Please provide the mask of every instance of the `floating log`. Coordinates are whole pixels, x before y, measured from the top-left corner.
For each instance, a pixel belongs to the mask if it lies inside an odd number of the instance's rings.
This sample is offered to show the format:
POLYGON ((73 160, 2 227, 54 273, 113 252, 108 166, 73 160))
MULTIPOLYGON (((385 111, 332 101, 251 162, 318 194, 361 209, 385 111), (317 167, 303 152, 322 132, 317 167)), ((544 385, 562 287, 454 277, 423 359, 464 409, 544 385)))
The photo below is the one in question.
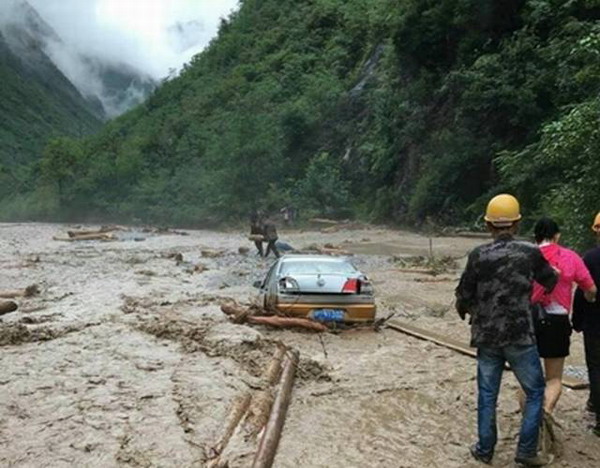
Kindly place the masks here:
POLYGON ((417 274, 430 275, 434 276, 440 273, 432 269, 412 268, 397 268, 392 270, 392 271, 400 273, 408 273, 417 274))
POLYGON ((454 282, 460 280, 457 278, 441 277, 443 278, 414 278, 413 281, 421 283, 435 283, 450 282, 454 282))
POLYGON ((27 287, 23 289, 12 290, 0 291, 0 298, 5 298, 26 297, 30 297, 35 295, 39 293, 39 286, 35 284, 27 287))
POLYGON ((204 257, 210 258, 214 258, 219 257, 224 255, 224 251, 220 250, 216 250, 204 249, 205 250, 201 250, 201 255, 204 257))
POLYGON ((67 231, 68 236, 71 238, 86 236, 95 235, 105 234, 111 232, 119 230, 124 230, 117 226, 103 226, 97 230, 73 230, 67 231))
POLYGON ((318 332, 324 332, 329 330, 325 325, 308 319, 272 316, 247 316, 247 322, 253 324, 267 325, 279 328, 302 328, 318 332))
POLYGON ((224 431, 220 439, 211 450, 214 456, 219 456, 223 451, 227 445, 239 423, 247 411, 251 401, 251 396, 250 392, 245 392, 235 398, 232 405, 227 418, 224 431))
POLYGON ((74 241, 99 240, 102 241, 112 241, 117 240, 116 236, 111 233, 100 233, 96 234, 85 234, 72 237, 66 237, 54 236, 52 240, 59 241, 67 241, 65 242, 74 241))
POLYGON ((1 301, 0 304, 0 315, 4 315, 4 314, 12 312, 18 309, 18 306, 15 302, 11 301, 1 301))
POLYGON ((273 357, 262 376, 263 384, 266 386, 272 386, 276 384, 279 378, 281 370, 282 362, 286 353, 287 349, 284 345, 278 345, 277 349, 273 356, 273 357))
POLYGON ((235 323, 246 323, 272 326, 278 328, 302 328, 319 332, 329 331, 328 327, 321 323, 309 319, 301 318, 273 316, 275 315, 264 316, 250 315, 254 311, 250 308, 246 308, 234 303, 221 304, 221 311, 228 316, 235 323))
MULTIPOLYGON (((471 347, 454 339, 437 334, 424 329, 395 320, 389 320, 386 326, 390 328, 417 338, 432 342, 471 357, 477 357, 477 352, 476 348, 471 347)), ((563 375, 562 382, 564 386, 573 389, 583 389, 589 386, 587 383, 579 379, 563 375)))
POLYGON ((283 370, 280 385, 268 421, 253 462, 252 468, 270 468, 273 464, 284 424, 287 411, 291 398, 296 368, 299 361, 299 355, 297 351, 291 351, 286 354, 286 358, 283 365, 283 370))
POLYGON ((244 423, 244 429, 246 433, 255 438, 266 425, 269 419, 269 415, 273 404, 274 399, 273 390, 268 388, 257 392, 253 395, 244 423))

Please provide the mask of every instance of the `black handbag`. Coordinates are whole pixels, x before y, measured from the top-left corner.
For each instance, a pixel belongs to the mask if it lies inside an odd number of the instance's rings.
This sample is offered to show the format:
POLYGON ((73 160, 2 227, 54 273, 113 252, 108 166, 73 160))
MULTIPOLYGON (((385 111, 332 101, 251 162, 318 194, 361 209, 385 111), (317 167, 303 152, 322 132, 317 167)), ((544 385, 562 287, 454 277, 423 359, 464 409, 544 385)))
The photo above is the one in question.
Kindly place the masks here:
POLYGON ((531 308, 533 321, 533 324, 536 329, 550 325, 550 320, 549 315, 544 307, 541 303, 534 303, 531 308))

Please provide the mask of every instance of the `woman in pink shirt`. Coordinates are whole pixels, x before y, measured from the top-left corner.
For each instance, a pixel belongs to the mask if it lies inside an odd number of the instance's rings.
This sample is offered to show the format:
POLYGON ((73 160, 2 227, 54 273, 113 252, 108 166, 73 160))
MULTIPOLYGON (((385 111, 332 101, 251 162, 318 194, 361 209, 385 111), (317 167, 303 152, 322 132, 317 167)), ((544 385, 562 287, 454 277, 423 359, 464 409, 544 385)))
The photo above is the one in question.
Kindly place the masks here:
POLYGON ((541 285, 534 283, 532 302, 538 306, 534 308, 534 321, 539 354, 544 360, 546 385, 544 409, 548 414, 552 412, 560 396, 562 388, 562 377, 565 359, 569 355, 570 337, 572 331, 569 316, 571 312, 574 287, 574 283, 583 290, 587 300, 593 303, 596 293, 596 287, 587 268, 577 253, 559 245, 560 231, 556 222, 549 218, 542 218, 536 224, 534 230, 536 241, 546 259, 560 274, 558 283, 552 292, 547 293, 541 285))

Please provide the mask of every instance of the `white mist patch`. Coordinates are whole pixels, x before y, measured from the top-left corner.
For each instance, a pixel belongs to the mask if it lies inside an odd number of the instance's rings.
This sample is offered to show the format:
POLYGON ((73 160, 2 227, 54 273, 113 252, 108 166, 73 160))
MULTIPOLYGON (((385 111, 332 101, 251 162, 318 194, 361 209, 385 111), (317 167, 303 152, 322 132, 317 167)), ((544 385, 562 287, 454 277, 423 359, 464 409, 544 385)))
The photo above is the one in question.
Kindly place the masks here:
POLYGON ((237 6, 237 0, 212 1, 208 0, 0 0, 0 31, 3 24, 19 24, 31 30, 31 25, 25 17, 33 11, 52 34, 35 34, 46 54, 79 91, 83 95, 92 101, 101 103, 107 116, 112 117, 120 114, 143 101, 162 79, 174 77, 192 57, 203 50, 217 32, 220 19, 229 15, 237 6))
POLYGON ((157 81, 167 76, 172 68, 178 70, 196 54, 202 50, 217 33, 220 19, 229 15, 237 6, 237 0, 30 0, 41 15, 57 32, 64 42, 75 47, 83 56, 90 56, 112 63, 124 63, 149 75, 157 81))

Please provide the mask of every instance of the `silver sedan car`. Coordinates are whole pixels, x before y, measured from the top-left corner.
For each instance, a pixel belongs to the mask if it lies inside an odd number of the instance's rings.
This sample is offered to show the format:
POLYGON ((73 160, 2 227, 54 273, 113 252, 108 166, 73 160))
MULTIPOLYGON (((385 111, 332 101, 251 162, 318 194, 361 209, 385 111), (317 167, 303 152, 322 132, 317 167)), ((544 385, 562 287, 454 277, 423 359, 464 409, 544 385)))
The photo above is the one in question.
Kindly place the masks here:
POLYGON ((285 255, 276 261, 269 270, 264 280, 254 283, 260 290, 261 304, 268 309, 274 309, 286 316, 311 318, 320 321, 347 322, 368 322, 374 320, 376 311, 373 288, 367 277, 361 272, 346 258, 321 255, 285 255))

